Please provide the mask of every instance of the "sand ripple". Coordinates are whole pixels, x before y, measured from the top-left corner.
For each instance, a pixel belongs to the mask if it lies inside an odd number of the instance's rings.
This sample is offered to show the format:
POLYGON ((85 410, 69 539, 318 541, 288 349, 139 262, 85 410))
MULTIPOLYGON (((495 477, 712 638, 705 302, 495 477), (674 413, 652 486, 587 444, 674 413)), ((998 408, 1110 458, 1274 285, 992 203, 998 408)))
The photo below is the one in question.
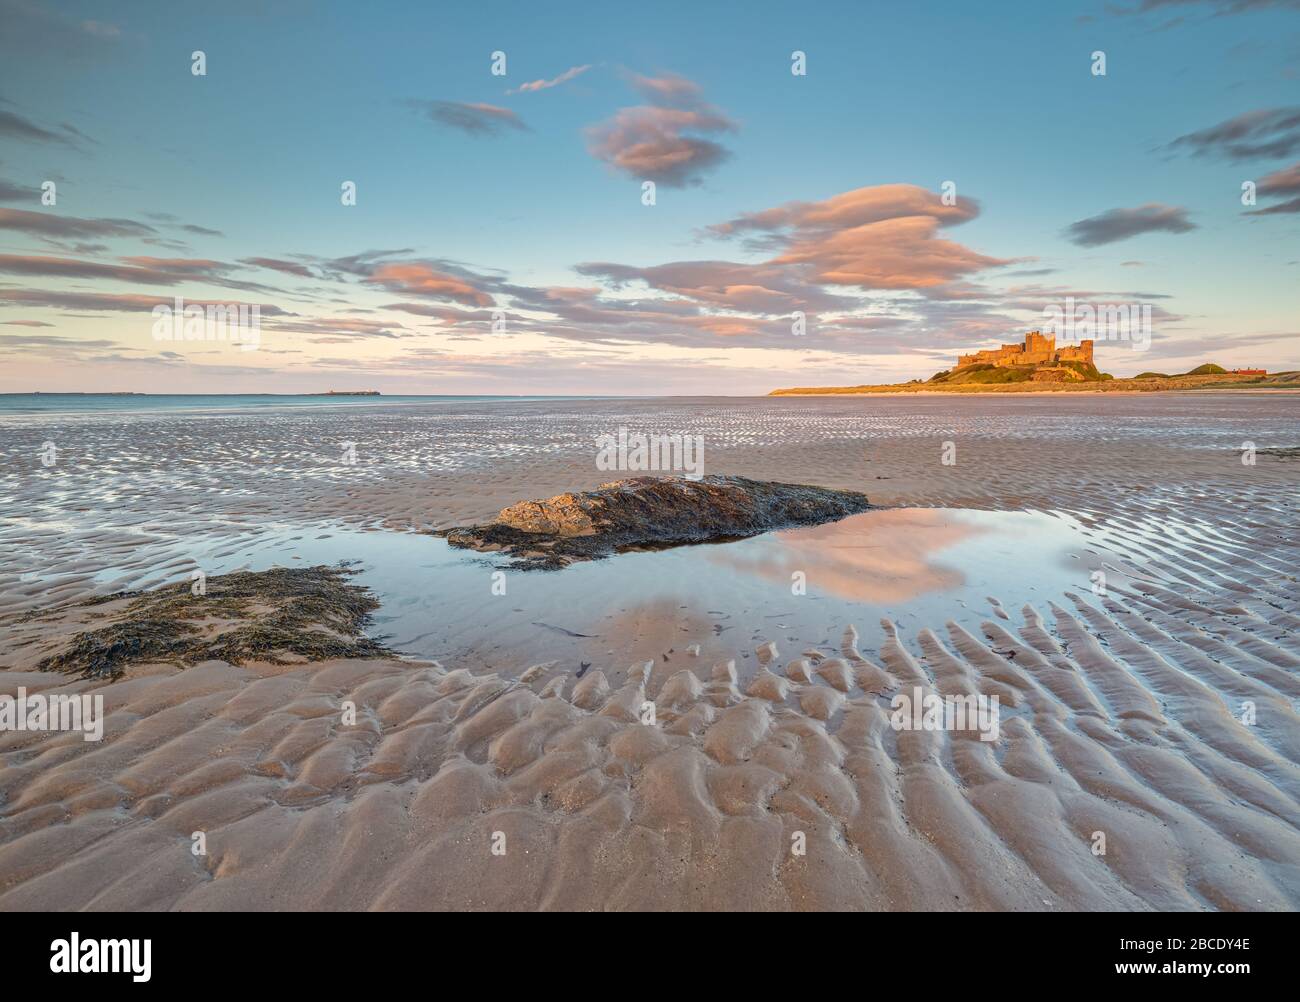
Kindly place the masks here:
POLYGON ((258 671, 210 661, 183 671, 160 668, 105 685, 28 672, 0 673, 0 689, 102 693, 109 712, 104 740, 12 733, 0 737, 0 909, 452 908, 1295 909, 1300 902, 1300 774, 1294 672, 1282 671, 1296 611, 1293 596, 1215 611, 1185 588, 1181 601, 1155 587, 1103 600, 1080 596, 985 623, 980 637, 956 625, 920 631, 914 654, 889 622, 878 659, 862 655, 850 627, 838 659, 816 653, 785 659, 770 641, 758 648, 759 672, 739 680, 733 663, 681 667, 652 689, 650 664, 570 678, 544 663, 514 678, 391 660, 354 660, 258 671), (999 741, 982 742, 974 732, 896 731, 889 724, 889 694, 915 686, 929 693, 998 695, 1004 709, 999 741), (1246 727, 1233 713, 1244 698, 1256 703, 1257 724, 1246 727), (206 856, 191 853, 195 831, 206 834, 206 856), (346 702, 358 709, 354 724, 341 716, 346 702), (791 852, 801 832, 807 855, 791 852))

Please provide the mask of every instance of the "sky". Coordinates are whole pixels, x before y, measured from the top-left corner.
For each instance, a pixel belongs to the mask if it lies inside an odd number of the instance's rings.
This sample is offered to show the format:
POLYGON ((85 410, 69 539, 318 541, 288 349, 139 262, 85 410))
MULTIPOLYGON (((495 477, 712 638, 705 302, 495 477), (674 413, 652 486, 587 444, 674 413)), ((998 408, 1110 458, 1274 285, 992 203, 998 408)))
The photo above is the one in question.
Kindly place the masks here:
POLYGON ((846 385, 926 378, 967 352, 1023 339, 1054 305, 1148 306, 1150 339, 1097 339, 1095 362, 1113 375, 1182 371, 1209 360, 1231 368, 1300 369, 1300 0, 1121 0, 1086 2, 524 3, 131 2, 0 2, 0 392, 107 391, 230 393, 376 389, 386 393, 519 394, 753 394, 785 386, 846 385), (176 302, 259 306, 256 350, 227 340, 159 340, 154 308, 176 302))

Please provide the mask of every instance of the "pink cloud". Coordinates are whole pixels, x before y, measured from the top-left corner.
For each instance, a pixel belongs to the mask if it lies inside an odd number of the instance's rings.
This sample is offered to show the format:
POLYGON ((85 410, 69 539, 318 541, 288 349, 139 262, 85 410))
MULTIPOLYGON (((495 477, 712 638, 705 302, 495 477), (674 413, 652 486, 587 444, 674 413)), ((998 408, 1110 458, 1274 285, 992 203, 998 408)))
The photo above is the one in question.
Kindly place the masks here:
POLYGON ((395 293, 455 302, 470 306, 486 307, 492 305, 494 301, 490 295, 479 289, 463 278, 437 270, 424 262, 389 262, 377 265, 365 280, 395 293))
POLYGON ((632 86, 651 104, 663 107, 697 107, 703 105, 702 90, 696 83, 684 77, 674 74, 666 74, 660 77, 649 77, 635 73, 630 79, 632 86))
POLYGON ((814 280, 827 284, 856 286, 863 289, 916 289, 939 285, 972 272, 1004 264, 1008 261, 985 256, 953 241, 934 238, 939 223, 931 217, 912 216, 876 222, 839 231, 819 239, 794 241, 786 252, 774 259, 774 263, 808 265, 814 280))
POLYGON ((950 206, 935 192, 911 184, 885 184, 854 189, 817 202, 797 201, 759 212, 743 214, 737 218, 707 228, 708 232, 724 237, 747 231, 768 232, 791 230, 807 236, 816 232, 833 231, 905 216, 928 216, 946 225, 964 222, 978 215, 978 204, 969 198, 954 197, 950 206))
POLYGON ((612 118, 588 130, 588 150, 594 157, 633 177, 675 187, 699 184, 703 174, 729 157, 731 153, 720 144, 703 136, 736 130, 736 124, 717 109, 703 101, 698 85, 682 77, 668 75, 657 78, 635 76, 631 83, 651 104, 620 109, 612 118))
POLYGON ((749 244, 778 252, 768 265, 802 267, 809 282, 873 289, 919 289, 937 286, 977 271, 1006 264, 1010 261, 983 255, 956 242, 936 237, 938 228, 968 221, 979 213, 976 201, 955 197, 950 205, 934 192, 913 185, 891 184, 854 189, 817 202, 793 202, 768 210, 743 215, 707 228, 706 232, 724 238, 748 233, 749 244))

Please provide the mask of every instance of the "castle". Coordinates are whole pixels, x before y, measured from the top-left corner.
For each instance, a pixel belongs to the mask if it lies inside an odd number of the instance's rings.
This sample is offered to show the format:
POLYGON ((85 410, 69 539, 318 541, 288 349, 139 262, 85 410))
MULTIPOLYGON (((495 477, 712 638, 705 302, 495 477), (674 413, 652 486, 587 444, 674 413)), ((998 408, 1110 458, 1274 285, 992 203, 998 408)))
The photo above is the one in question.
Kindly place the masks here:
POLYGON ((1037 330, 1027 334, 1024 344, 1004 344, 999 349, 984 350, 958 357, 956 369, 974 365, 991 365, 1000 367, 1077 362, 1093 364, 1093 340, 1081 340, 1077 346, 1067 346, 1057 349, 1055 336, 1046 336, 1037 330))

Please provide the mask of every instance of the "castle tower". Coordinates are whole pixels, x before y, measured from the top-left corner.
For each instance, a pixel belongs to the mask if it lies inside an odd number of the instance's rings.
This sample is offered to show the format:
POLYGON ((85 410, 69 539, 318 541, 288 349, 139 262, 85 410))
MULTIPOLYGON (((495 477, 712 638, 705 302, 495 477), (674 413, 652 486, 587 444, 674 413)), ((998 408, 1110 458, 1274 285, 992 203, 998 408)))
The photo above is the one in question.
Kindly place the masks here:
POLYGON ((1025 342, 1025 352, 1030 353, 1046 353, 1050 354, 1055 351, 1055 336, 1045 336, 1039 331, 1032 331, 1027 334, 1025 342))

